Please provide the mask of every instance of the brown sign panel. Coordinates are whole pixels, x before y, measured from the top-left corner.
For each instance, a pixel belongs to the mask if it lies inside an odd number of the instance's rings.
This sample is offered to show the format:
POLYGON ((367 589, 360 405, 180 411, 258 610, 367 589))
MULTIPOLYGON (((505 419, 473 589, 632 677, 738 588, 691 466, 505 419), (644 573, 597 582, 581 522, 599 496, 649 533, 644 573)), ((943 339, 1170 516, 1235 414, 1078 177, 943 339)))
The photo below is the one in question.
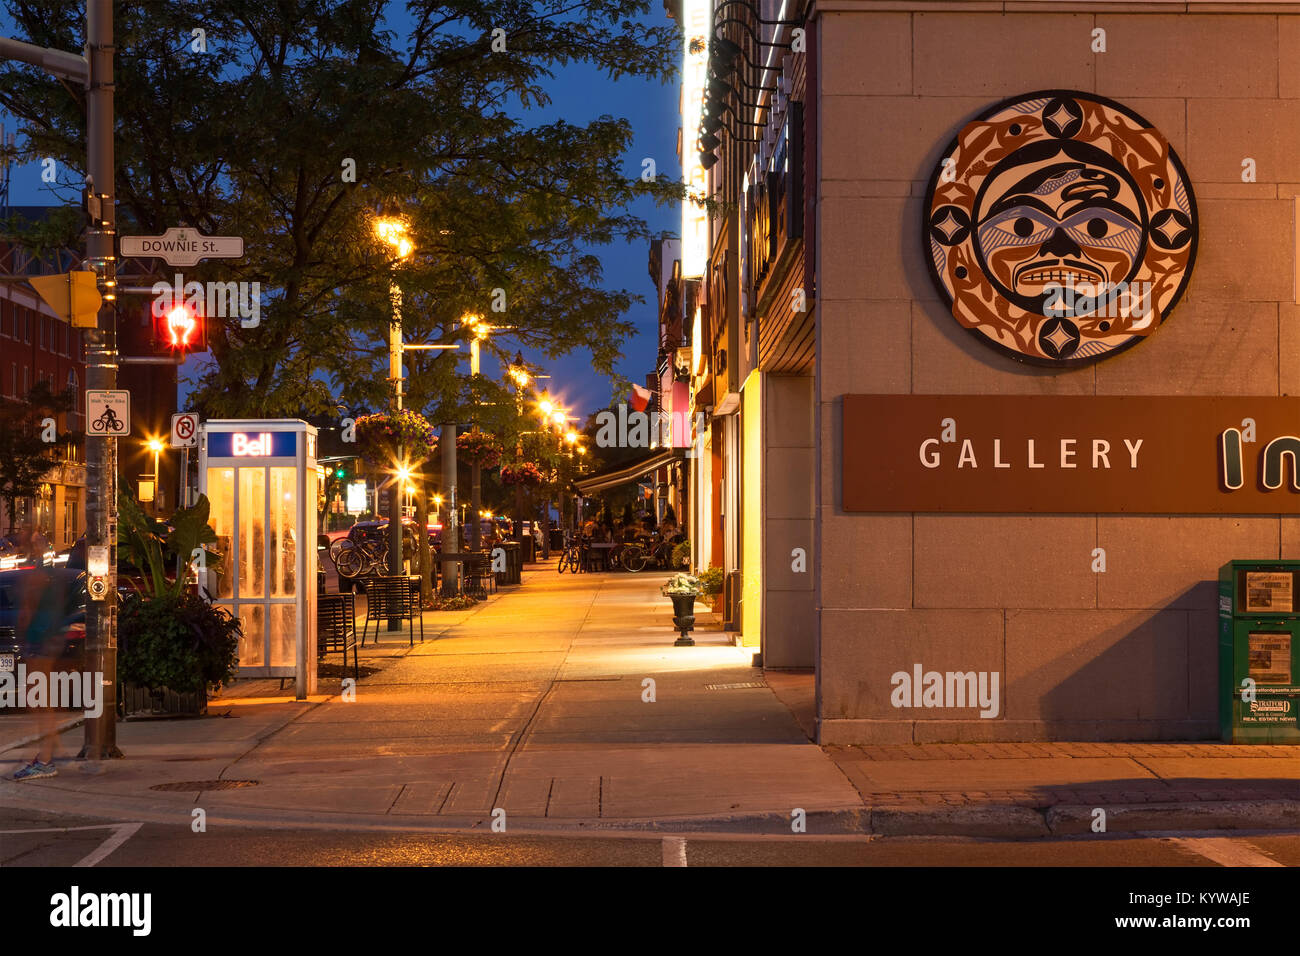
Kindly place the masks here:
POLYGON ((843 510, 854 512, 1229 514, 1279 514, 1300 512, 1300 397, 1179 397, 848 395, 843 397, 843 510))

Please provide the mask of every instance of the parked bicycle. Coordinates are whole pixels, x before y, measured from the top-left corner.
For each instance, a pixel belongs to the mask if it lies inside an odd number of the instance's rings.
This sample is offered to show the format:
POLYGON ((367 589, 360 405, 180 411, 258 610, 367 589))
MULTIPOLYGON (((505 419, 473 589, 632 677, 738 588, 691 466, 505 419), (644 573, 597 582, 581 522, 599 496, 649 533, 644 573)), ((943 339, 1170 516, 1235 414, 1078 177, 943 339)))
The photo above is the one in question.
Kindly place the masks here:
POLYGON ((377 570, 383 573, 387 566, 387 546, 385 541, 356 541, 349 539, 341 539, 334 544, 339 547, 331 546, 330 553, 340 576, 346 578, 355 578, 377 570))
POLYGON ((570 534, 566 532, 564 548, 557 566, 557 573, 563 573, 568 570, 576 574, 582 570, 582 550, 578 541, 570 534))

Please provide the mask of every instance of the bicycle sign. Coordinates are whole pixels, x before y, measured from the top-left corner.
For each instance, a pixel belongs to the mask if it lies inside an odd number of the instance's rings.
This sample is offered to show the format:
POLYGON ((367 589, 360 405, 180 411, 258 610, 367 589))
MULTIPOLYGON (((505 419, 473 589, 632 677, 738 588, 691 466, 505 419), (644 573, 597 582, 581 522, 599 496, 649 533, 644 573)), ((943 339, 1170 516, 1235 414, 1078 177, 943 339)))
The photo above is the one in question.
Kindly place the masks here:
POLYGON ((126 390, 86 390, 86 434, 99 437, 124 437, 130 434, 130 392, 126 390))

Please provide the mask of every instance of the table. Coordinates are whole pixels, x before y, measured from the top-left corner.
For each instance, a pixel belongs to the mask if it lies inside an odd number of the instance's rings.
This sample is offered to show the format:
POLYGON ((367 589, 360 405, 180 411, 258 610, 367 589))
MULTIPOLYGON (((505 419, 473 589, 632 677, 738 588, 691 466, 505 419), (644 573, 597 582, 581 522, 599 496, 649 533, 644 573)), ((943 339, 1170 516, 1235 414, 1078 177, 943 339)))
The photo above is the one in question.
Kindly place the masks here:
POLYGON ((588 545, 588 552, 585 570, 590 570, 590 565, 594 559, 599 559, 601 566, 601 570, 608 570, 609 564, 609 554, 614 548, 620 545, 615 542, 593 542, 588 545))

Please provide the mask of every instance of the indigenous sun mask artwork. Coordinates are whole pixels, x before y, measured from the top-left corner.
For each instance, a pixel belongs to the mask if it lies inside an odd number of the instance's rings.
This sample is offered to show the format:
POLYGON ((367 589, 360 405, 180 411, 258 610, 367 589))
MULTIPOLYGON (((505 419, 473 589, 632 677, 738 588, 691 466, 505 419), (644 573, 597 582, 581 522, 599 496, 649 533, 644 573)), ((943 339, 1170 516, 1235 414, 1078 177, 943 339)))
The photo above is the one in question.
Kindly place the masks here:
POLYGON ((927 191, 925 241, 935 282, 959 323, 1019 360, 1048 365, 1083 365, 1130 346, 1155 330, 1178 301, 1190 276, 1197 243, 1195 200, 1182 165, 1165 139, 1145 120, 1116 103, 1084 93, 1051 90, 1004 101, 964 127, 942 156, 927 191))

